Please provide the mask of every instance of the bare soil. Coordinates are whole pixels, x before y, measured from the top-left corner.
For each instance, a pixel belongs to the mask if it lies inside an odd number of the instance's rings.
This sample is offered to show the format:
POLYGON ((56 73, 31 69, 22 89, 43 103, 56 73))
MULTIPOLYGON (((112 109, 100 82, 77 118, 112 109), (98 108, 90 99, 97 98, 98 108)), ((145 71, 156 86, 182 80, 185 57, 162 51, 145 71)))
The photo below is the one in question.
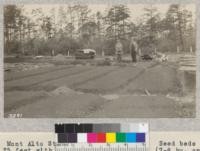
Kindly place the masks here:
POLYGON ((7 117, 11 114, 19 113, 23 115, 24 118, 46 118, 63 117, 67 118, 78 117, 126 117, 135 118, 146 117, 157 118, 164 117, 169 118, 176 117, 195 117, 195 102, 194 94, 187 97, 192 101, 183 101, 185 97, 182 91, 182 87, 180 79, 177 72, 178 70, 175 64, 155 62, 156 61, 146 62, 140 62, 135 66, 130 63, 96 65, 88 63, 83 60, 84 64, 80 61, 81 63, 76 62, 65 65, 57 65, 49 66, 32 70, 18 72, 14 70, 8 71, 5 72, 5 101, 4 105, 5 113, 5 117, 7 117))

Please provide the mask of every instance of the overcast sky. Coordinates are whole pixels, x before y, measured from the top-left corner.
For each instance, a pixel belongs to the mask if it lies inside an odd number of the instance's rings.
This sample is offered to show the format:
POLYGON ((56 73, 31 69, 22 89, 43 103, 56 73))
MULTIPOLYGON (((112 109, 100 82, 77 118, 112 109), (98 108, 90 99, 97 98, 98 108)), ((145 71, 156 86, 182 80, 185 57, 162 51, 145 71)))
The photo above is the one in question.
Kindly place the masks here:
MULTIPOLYGON (((67 5, 56 5, 58 4, 50 5, 42 4, 38 5, 28 4, 29 5, 24 5, 24 14, 28 15, 33 9, 42 8, 43 12, 48 15, 51 9, 54 8, 57 10, 58 10, 60 6, 66 7, 67 9, 67 5)), ((135 21, 139 18, 141 18, 144 13, 144 8, 147 7, 148 7, 148 5, 140 4, 129 4, 128 7, 131 13, 130 16, 130 20, 135 21)), ((97 11, 104 12, 106 8, 107 8, 111 7, 108 5, 100 4, 96 5, 92 4, 87 6, 92 10, 92 13, 96 13, 97 11)), ((168 9, 170 4, 157 4, 152 6, 156 7, 161 16, 162 17, 163 17, 165 13, 166 13, 168 9)), ((193 14, 193 19, 195 19, 196 9, 195 4, 188 4, 183 6, 188 10, 190 10, 193 14)))

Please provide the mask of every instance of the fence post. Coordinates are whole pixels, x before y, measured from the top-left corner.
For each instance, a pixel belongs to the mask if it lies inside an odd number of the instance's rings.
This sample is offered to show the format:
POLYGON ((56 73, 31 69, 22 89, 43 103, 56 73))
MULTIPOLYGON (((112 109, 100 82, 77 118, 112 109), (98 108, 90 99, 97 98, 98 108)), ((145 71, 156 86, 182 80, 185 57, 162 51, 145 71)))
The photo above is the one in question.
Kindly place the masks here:
POLYGON ((193 50, 191 45, 190 48, 190 53, 193 53, 193 50))

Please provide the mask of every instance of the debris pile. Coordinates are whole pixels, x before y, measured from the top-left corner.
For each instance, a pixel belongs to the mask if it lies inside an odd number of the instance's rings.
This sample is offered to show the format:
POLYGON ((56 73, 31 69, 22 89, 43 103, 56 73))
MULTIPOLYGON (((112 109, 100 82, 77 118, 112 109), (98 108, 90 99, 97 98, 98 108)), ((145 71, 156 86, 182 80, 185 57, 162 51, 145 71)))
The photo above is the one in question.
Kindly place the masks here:
POLYGON ((163 62, 168 61, 168 56, 163 53, 157 52, 156 52, 153 57, 154 57, 156 61, 163 62))

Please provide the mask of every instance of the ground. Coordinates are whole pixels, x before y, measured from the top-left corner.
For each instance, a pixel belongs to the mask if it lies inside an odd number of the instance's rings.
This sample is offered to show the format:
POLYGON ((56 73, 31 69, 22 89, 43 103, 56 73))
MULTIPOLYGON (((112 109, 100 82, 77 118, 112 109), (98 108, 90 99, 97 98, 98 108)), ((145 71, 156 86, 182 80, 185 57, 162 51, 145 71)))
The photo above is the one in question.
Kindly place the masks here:
POLYGON ((177 63, 173 62, 145 61, 139 61, 135 67, 131 62, 125 61, 122 63, 115 63, 115 61, 107 61, 110 59, 80 60, 76 60, 60 56, 61 57, 20 60, 7 59, 5 65, 4 85, 5 89, 5 100, 4 104, 5 113, 5 117, 18 113, 27 118, 48 118, 63 117, 67 118, 86 117, 110 117, 149 118, 160 118, 164 117, 168 118, 175 117, 195 117, 195 111, 194 92, 184 95, 182 83, 178 69, 177 63))

